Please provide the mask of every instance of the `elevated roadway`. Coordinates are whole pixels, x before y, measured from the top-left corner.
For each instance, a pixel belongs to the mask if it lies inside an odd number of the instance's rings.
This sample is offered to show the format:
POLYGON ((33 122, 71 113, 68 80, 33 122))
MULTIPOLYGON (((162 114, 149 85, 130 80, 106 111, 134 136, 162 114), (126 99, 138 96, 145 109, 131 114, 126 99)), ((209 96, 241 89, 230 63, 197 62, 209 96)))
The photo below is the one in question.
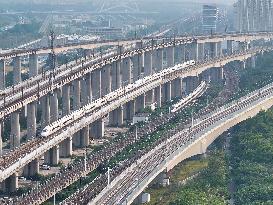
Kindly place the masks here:
MULTIPOLYGON (((78 79, 91 72, 102 67, 132 56, 154 50, 187 44, 195 43, 214 42, 225 41, 223 40, 232 41, 240 41, 247 42, 252 40, 263 39, 271 39, 273 33, 257 33, 255 34, 229 34, 225 35, 205 36, 198 36, 194 38, 186 37, 178 38, 171 42, 164 43, 148 46, 144 48, 125 52, 121 54, 117 54, 111 53, 105 55, 103 61, 99 61, 99 57, 94 60, 89 61, 79 64, 75 66, 70 66, 68 70, 65 66, 58 69, 53 73, 49 71, 38 75, 14 86, 6 89, 0 93, 0 119, 30 103, 47 94, 53 90, 60 88, 64 85, 70 83, 76 79, 78 79)), ((64 49, 62 48, 55 48, 58 49, 64 49)))
MULTIPOLYGON (((0 181, 2 181, 21 169, 30 162, 38 157, 43 155, 49 149, 58 144, 68 137, 95 121, 103 117, 120 106, 153 89, 160 85, 173 80, 179 77, 195 76, 202 72, 206 69, 212 67, 217 67, 225 65, 227 63, 237 60, 243 60, 262 51, 270 50, 272 48, 262 48, 258 49, 250 50, 246 52, 224 57, 210 61, 196 64, 196 65, 186 67, 177 65, 174 69, 172 68, 161 71, 162 74, 159 78, 157 73, 149 77, 149 80, 142 83, 138 83, 136 87, 128 92, 125 91, 130 85, 108 94, 105 98, 111 98, 112 95, 116 97, 110 101, 105 101, 98 106, 93 110, 72 123, 46 138, 37 138, 30 141, 13 150, 0 158, 0 181)), ((81 108, 85 110, 85 107, 81 108)))
MULTIPOLYGON (((28 194, 17 199, 16 201, 20 204, 27 204, 29 203, 34 204, 38 204, 52 196, 54 192, 58 191, 72 183, 77 180, 82 176, 83 176, 87 173, 92 171, 98 167, 101 163, 108 160, 119 152, 127 147, 127 146, 142 140, 147 140, 147 135, 148 135, 156 131, 161 125, 165 124, 175 117, 175 113, 170 113, 165 115, 156 117, 150 122, 142 127, 138 128, 137 133, 137 138, 134 130, 128 132, 125 137, 120 138, 116 138, 109 143, 105 144, 103 149, 99 150, 101 151, 91 153, 86 159, 86 166, 84 160, 72 163, 69 167, 61 171, 61 173, 42 184, 38 187, 36 187, 28 194)), ((91 187, 95 190, 101 190, 101 184, 94 180, 97 182, 91 187)), ((76 200, 70 204, 80 203, 80 200, 76 200)), ((196 96, 190 99, 194 100, 196 96)), ((190 103, 190 100, 187 102, 190 103)))
MULTIPOLYGON (((165 43, 149 46, 142 49, 136 49, 131 51, 127 51, 121 54, 114 55, 114 53, 105 54, 104 58, 102 59, 98 57, 97 59, 81 63, 75 66, 70 66, 70 69, 68 69, 64 66, 58 69, 53 73, 49 71, 44 74, 41 74, 33 78, 31 78, 13 87, 5 89, 2 93, 2 100, 0 96, 0 107, 3 107, 0 110, 0 119, 32 102, 37 100, 43 96, 44 96, 56 89, 58 89, 76 80, 91 72, 101 68, 107 65, 110 65, 114 62, 119 61, 126 58, 149 51, 173 46, 174 42, 165 43), (54 75, 54 78, 51 76, 54 75)), ((175 45, 189 44, 195 41, 191 39, 189 40, 179 40, 175 41, 175 45)))
MULTIPOLYGON (((97 41, 99 42, 94 41, 86 43, 78 44, 68 44, 64 46, 58 46, 54 48, 54 52, 57 54, 65 52, 69 50, 80 49, 92 49, 101 47, 106 46, 113 46, 124 45, 133 44, 141 40, 127 39, 129 40, 113 40, 97 41)), ((49 47, 43 47, 45 48, 29 49, 21 49, 5 51, 5 53, 0 54, 0 60, 6 59, 13 58, 17 56, 24 56, 32 54, 36 54, 38 55, 51 53, 51 48, 49 47)))
MULTIPOLYGON (((82 204, 86 204, 98 194, 107 186, 107 177, 108 179, 107 173, 99 176, 93 181, 82 189, 80 189, 61 203, 63 205, 82 204)), ((214 110, 214 108, 222 106, 233 94, 236 90, 236 86, 238 81, 234 75, 234 73, 225 69, 225 74, 226 82, 223 91, 221 91, 217 97, 213 100, 211 104, 198 112, 199 115, 203 115, 202 113, 206 114, 214 110)), ((170 113, 154 119, 150 122, 146 124, 143 128, 138 129, 138 140, 145 140, 149 141, 149 135, 157 130, 160 126, 164 125, 169 122, 177 116, 176 113, 170 113)), ((165 140, 167 136, 163 135, 159 140, 155 142, 149 147, 143 150, 137 152, 133 154, 133 157, 120 163, 116 166, 110 171, 110 178, 111 180, 118 176, 123 170, 130 166, 133 162, 165 140)), ((67 178, 72 178, 70 173, 75 171, 71 170, 66 170, 65 172, 51 180, 45 185, 29 194, 27 198, 30 199, 30 198, 34 201, 41 196, 40 192, 51 192, 48 190, 54 190, 53 186, 57 187, 61 186, 67 178), (64 177, 64 175, 70 176, 70 177, 64 177), (61 176, 62 180, 58 180, 61 176)), ((135 133, 133 132, 126 136, 127 137, 122 140, 127 142, 135 138, 135 133)), ((78 170, 82 167, 84 167, 84 162, 81 163, 74 166, 73 165, 73 169, 78 170)), ((182 122, 177 126, 184 126, 192 120, 188 119, 182 122)), ((123 143, 122 141, 116 142, 122 146, 118 146, 121 153, 123 143)), ((98 159, 98 157, 90 156, 90 160, 94 159, 94 158, 98 159)), ((190 99, 194 101, 194 96, 190 99)), ((17 200, 22 202, 22 198, 17 200)), ((189 98, 186 102, 190 103, 189 98)), ((108 149, 107 145, 104 150, 108 149)), ((197 88, 194 92, 195 92, 199 89, 197 88)), ((111 148, 110 150, 116 150, 111 148)), ((105 162, 106 160, 100 160, 105 162)))
POLYGON ((214 112, 200 117, 194 121, 193 126, 189 125, 187 129, 176 128, 169 133, 170 138, 142 157, 120 175, 109 185, 92 201, 88 204, 97 204, 104 205, 121 204, 123 205, 132 203, 136 197, 140 195, 148 185, 150 183, 161 173, 167 172, 182 161, 192 156, 205 153, 208 146, 221 134, 233 126, 241 122, 258 114, 260 111, 269 109, 273 104, 273 83, 270 84, 243 97, 233 102, 221 107, 214 112))
MULTIPOLYGON (((271 47, 255 48, 242 53, 230 55, 229 57, 221 56, 221 58, 206 62, 200 62, 196 65, 185 68, 183 67, 175 67, 179 69, 162 70, 163 74, 160 79, 150 76, 153 80, 143 84, 138 84, 134 91, 126 92, 126 88, 119 89, 118 91, 111 93, 108 97, 114 94, 115 98, 100 104, 96 109, 91 111, 80 118, 74 121, 65 127, 46 138, 40 138, 29 141, 21 147, 17 148, 1 158, 0 159, 0 163, 3 168, 0 173, 1 182, 5 179, 18 171, 30 162, 42 155, 47 151, 75 133, 95 121, 102 118, 110 112, 120 107, 120 106, 153 89, 168 82, 172 81, 178 77, 184 78, 190 76, 196 76, 211 67, 220 67, 227 63, 235 60, 239 60, 243 61, 248 58, 260 52, 271 50, 271 47), (113 104, 115 106, 110 106, 109 104, 113 104)), ((179 40, 177 39, 173 42, 166 42, 156 45, 152 45, 147 47, 126 52, 111 57, 98 62, 88 64, 83 63, 71 68, 71 71, 65 75, 57 72, 53 74, 54 78, 52 80, 52 73, 46 76, 42 86, 39 81, 29 84, 29 89, 20 93, 20 89, 10 92, 15 101, 9 100, 7 102, 5 97, 3 101, 3 105, 7 103, 14 103, 8 107, 10 109, 3 108, 0 117, 4 118, 7 115, 21 108, 29 103, 37 100, 41 97, 50 93, 54 90, 61 88, 62 86, 70 83, 77 79, 82 79, 82 77, 97 69, 110 65, 125 58, 141 55, 148 51, 152 51, 155 49, 161 49, 181 45, 197 43, 199 39, 193 38, 179 40), (13 95, 17 93, 17 97, 13 95)), ((265 36, 262 38, 271 38, 265 36)))
MULTIPOLYGON (((271 39, 273 36, 273 32, 260 32, 256 33, 236 33, 216 35, 202 36, 195 36, 195 40, 196 38, 198 43, 221 42, 225 40, 230 40, 234 41, 247 42, 255 40, 264 39, 271 39)), ((54 50, 56 54, 75 49, 92 49, 104 46, 112 46, 123 45, 134 44, 142 40, 147 41, 154 39, 154 37, 145 37, 140 39, 125 39, 115 40, 95 41, 84 43, 74 44, 70 44, 62 46, 56 47, 54 50)), ((32 54, 48 54, 51 52, 51 48, 47 47, 42 48, 34 49, 27 49, 11 50, 4 53, 0 54, 0 60, 12 58, 18 56, 24 56, 32 54)), ((183 40, 188 40, 192 37, 181 36, 177 36, 176 39, 183 40)), ((159 40, 165 38, 159 37, 158 41, 159 40)))

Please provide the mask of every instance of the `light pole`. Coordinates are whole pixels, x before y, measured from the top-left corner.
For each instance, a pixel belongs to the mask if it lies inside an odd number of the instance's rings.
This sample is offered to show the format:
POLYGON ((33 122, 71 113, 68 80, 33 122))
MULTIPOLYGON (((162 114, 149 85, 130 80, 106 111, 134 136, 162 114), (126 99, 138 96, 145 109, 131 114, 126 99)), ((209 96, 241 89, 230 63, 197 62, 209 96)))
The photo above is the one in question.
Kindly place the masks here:
POLYGON ((56 197, 55 190, 54 190, 53 203, 55 205, 56 205, 56 197))
POLYGON ((85 171, 84 175, 86 175, 87 169, 87 147, 85 147, 84 160, 84 173, 85 171))
POLYGON ((194 116, 193 109, 191 109, 191 127, 193 127, 194 123, 194 119, 193 114, 194 116))
POLYGON ((110 182, 110 168, 108 166, 107 175, 107 183, 109 186, 110 182))
POLYGON ((137 125, 135 125, 135 138, 136 142, 138 138, 138 134, 137 125))

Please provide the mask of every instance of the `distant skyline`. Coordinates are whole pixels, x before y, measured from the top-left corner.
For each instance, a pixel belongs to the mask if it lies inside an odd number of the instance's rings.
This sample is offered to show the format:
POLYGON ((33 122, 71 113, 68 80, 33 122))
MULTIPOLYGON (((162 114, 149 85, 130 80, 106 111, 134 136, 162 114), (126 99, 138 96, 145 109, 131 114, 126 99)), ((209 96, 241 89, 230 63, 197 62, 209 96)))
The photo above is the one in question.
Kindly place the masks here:
MULTIPOLYGON (((22 2, 22 0, 9 0, 8 2, 5 0, 0 0, 0 3, 7 3, 5 4, 12 3, 50 3, 48 4, 57 3, 71 3, 88 2, 95 2, 99 0, 26 0, 22 2)), ((204 4, 208 3, 225 4, 230 5, 234 3, 236 1, 234 0, 170 0, 170 2, 178 2, 176 3, 185 2, 200 3, 204 3, 204 4)), ((147 2, 150 1, 159 2, 163 0, 144 0, 147 1, 147 2)), ((139 0, 142 1, 144 1, 143 0, 139 0)))

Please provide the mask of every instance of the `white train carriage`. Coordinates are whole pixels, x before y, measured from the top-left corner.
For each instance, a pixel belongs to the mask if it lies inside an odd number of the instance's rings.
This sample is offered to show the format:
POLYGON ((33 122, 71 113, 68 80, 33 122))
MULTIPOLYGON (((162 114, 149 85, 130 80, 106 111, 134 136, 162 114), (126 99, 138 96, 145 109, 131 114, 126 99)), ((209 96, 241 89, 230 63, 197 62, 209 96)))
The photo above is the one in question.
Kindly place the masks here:
POLYGON ((206 86, 206 84, 204 81, 194 90, 195 91, 191 93, 183 99, 174 105, 173 106, 171 110, 172 114, 173 113, 177 111, 182 108, 182 107, 186 105, 192 100, 200 95, 204 90, 206 86))
POLYGON ((65 116, 62 118, 45 127, 42 131, 41 134, 42 137, 46 137, 51 135, 52 134, 56 132, 62 128, 79 119, 85 114, 84 109, 80 109, 80 110, 75 111, 69 115, 65 116))

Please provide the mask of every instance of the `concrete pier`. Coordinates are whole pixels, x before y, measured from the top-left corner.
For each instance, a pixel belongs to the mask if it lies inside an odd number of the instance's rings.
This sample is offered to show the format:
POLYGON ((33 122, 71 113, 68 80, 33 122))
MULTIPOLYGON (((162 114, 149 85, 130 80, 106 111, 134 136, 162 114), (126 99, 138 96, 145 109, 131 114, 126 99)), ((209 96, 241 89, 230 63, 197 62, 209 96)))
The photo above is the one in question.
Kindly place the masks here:
POLYGON ((174 65, 174 47, 168 47, 167 50, 167 65, 168 69, 169 67, 173 67, 174 65))
POLYGON ((127 85, 131 83, 132 81, 132 67, 131 69, 132 63, 131 58, 128 57, 128 58, 123 59, 122 64, 123 62, 122 69, 122 81, 123 85, 127 85))
POLYGON ((91 139, 99 139, 103 137, 104 137, 104 125, 105 127, 104 123, 105 123, 103 118, 101 119, 100 119, 91 124, 90 127, 91 139))
MULTIPOLYGON (((59 116, 58 109, 58 92, 56 89, 50 97, 50 123, 52 123, 58 120, 59 116)), ((56 146, 52 148, 48 151, 45 153, 44 158, 44 163, 46 164, 53 165, 57 165, 59 162, 59 145, 56 145, 56 146)))
POLYGON ((70 112, 70 86, 69 84, 65 85, 64 85, 62 89, 62 116, 68 115, 70 112))
POLYGON ((32 77, 38 75, 38 55, 36 54, 30 54, 29 57, 29 77, 32 77))
POLYGON ((171 82, 168 82, 164 84, 163 87, 162 94, 163 102, 166 102, 164 103, 171 101, 171 88, 172 90, 171 86, 171 82))
POLYGON ((227 43, 227 54, 230 55, 234 52, 233 45, 233 41, 232 40, 228 40, 227 43))
POLYGON ((49 96, 45 95, 47 96, 43 96, 41 100, 42 114, 41 120, 41 124, 42 128, 46 127, 50 122, 50 105, 49 96))
POLYGON ((83 106, 89 103, 89 97, 87 91, 87 76, 84 76, 80 81, 80 88, 81 92, 80 90, 81 94, 80 92, 81 100, 81 106, 83 106))
POLYGON ((153 52, 157 53, 155 55, 155 57, 153 61, 153 67, 155 72, 159 71, 163 69, 163 49, 158 49, 153 52))
POLYGON ((121 62, 117 61, 118 62, 113 62, 112 64, 112 68, 111 83, 111 90, 114 91, 121 87, 121 62))
POLYGON ((59 151, 60 151, 59 153, 60 157, 69 157, 73 154, 72 141, 72 137, 70 137, 66 138, 62 143, 60 143, 59 151))
POLYGON ((197 61, 198 59, 198 52, 199 54, 198 50, 198 46, 197 42, 194 42, 189 45, 190 46, 189 53, 189 60, 193 60, 197 61))
POLYGON ((91 84, 92 90, 92 100, 95 100, 100 98, 101 96, 101 69, 99 69, 92 72, 91 82, 92 80, 92 86, 91 84))
MULTIPOLYGON (((112 74, 112 91, 119 89, 121 86, 121 62, 119 61, 117 62, 115 62, 111 65, 113 65, 112 74)), ((116 126, 118 125, 117 110, 117 109, 109 113, 109 125, 116 126)))
POLYGON ((184 44, 180 46, 181 48, 181 59, 180 63, 184 63, 186 60, 186 48, 185 44, 184 44))
MULTIPOLYGON (((68 84, 64 86, 62 90, 62 116, 65 116, 69 114, 70 112, 70 89, 71 89, 69 84, 68 84)), ((60 143, 59 148, 59 153, 60 157, 68 157, 72 155, 73 154, 72 143, 72 136, 67 137, 64 141, 60 143)))
POLYGON ((36 102, 33 102, 27 105, 27 139, 35 138, 36 136, 36 127, 37 129, 36 120, 36 102))
POLYGON ((53 165, 58 165, 59 161, 59 145, 57 145, 55 146, 45 153, 44 159, 44 163, 46 164, 53 165))
POLYGON ((114 110, 110 113, 109 114, 109 125, 113 126, 118 127, 122 126, 124 123, 123 106, 120 107, 114 110))
POLYGON ((182 45, 179 45, 175 47, 175 63, 178 64, 182 63, 183 60, 181 59, 183 58, 182 55, 183 55, 182 52, 182 45))
POLYGON ((135 116, 135 100, 133 100, 125 104, 124 109, 124 119, 129 120, 127 121, 132 121, 133 119, 134 114, 135 116))
POLYGON ((22 57, 18 56, 14 58, 13 61, 14 66, 13 69, 14 69, 13 72, 13 81, 14 85, 19 84, 17 83, 21 82, 22 78, 21 77, 21 58, 22 57))
POLYGON ((204 60, 205 56, 205 44, 203 43, 199 43, 197 46, 197 51, 198 49, 197 53, 198 51, 197 55, 198 53, 197 60, 197 61, 202 62, 204 60))
POLYGON ((6 71, 5 64, 5 60, 1 59, 3 60, 0 60, 0 90, 4 90, 5 88, 5 79, 6 71))
POLYGON ((80 108, 81 104, 81 99, 80 97, 81 93, 81 89, 80 80, 78 79, 74 81, 73 82, 73 110, 78 110, 80 108))
POLYGON ((217 48, 216 57, 221 57, 222 55, 222 42, 217 42, 216 45, 217 48))
POLYGON ((19 188, 18 183, 18 175, 19 174, 15 173, 9 177, 4 181, 1 184, 1 190, 6 193, 12 193, 17 192, 15 191, 19 188))
POLYGON ((146 52, 145 51, 144 60, 144 77, 147 76, 151 75, 152 73, 152 52, 150 51, 146 52))
POLYGON ((50 122, 52 123, 58 120, 58 114, 59 116, 58 109, 58 94, 56 89, 50 97, 50 122))
MULTIPOLYGON (((138 69, 138 78, 139 80, 142 76, 143 71, 144 73, 144 54, 142 53, 137 55, 138 66, 137 71, 138 69)), ((141 41, 136 43, 136 48, 138 49, 142 49, 143 47, 143 42, 141 41)))
MULTIPOLYGON (((27 137, 28 139, 36 137, 36 126, 37 128, 36 121, 36 102, 33 102, 27 105, 27 137)), ((38 75, 38 55, 36 54, 33 54, 29 55, 29 77, 33 77, 37 75, 38 75)))
POLYGON ((175 79, 172 83, 171 88, 172 92, 171 94, 172 98, 178 97, 182 97, 182 79, 180 78, 175 79))
POLYGON ((111 65, 111 91, 115 91, 117 88, 117 76, 116 78, 117 74, 117 62, 113 62, 111 65))
POLYGON ((141 75, 143 60, 141 60, 142 56, 140 55, 135 55, 135 57, 134 55, 132 59, 133 65, 133 80, 134 82, 138 80, 139 78, 140 80, 141 75))
MULTIPOLYGON (((11 113, 11 123, 10 142, 10 147, 13 148, 20 146, 20 128, 19 115, 19 111, 18 111, 11 113)), ((13 75, 13 84, 15 85, 21 82, 21 60, 20 56, 18 56, 13 59, 14 66, 13 75)))
POLYGON ((101 119, 100 119, 96 121, 97 127, 97 137, 100 138, 104 137, 104 126, 105 128, 104 123, 105 123, 103 118, 101 119))
POLYGON ((10 146, 11 148, 15 148, 20 146, 20 128, 19 115, 19 111, 14 111, 16 112, 11 113, 11 124, 10 141, 10 146))
POLYGON ((102 68, 101 77, 101 95, 104 96, 108 94, 110 91, 111 93, 111 66, 109 65, 107 65, 102 68))
POLYGON ((122 81, 121 70, 121 63, 123 63, 119 60, 118 62, 117 60, 116 75, 116 89, 120 88, 122 86, 122 82, 121 79, 122 81))
MULTIPOLYGON (((87 86, 86 75, 81 81, 81 105, 84 106, 88 104, 89 102, 89 98, 87 92, 87 86)), ((80 147, 87 147, 89 144, 89 126, 87 126, 81 130, 80 133, 80 147)))
MULTIPOLYGON (((73 81, 73 111, 80 109, 81 105, 81 82, 78 78, 77 80, 73 81)), ((73 143, 76 147, 80 147, 81 146, 80 131, 76 133, 75 133, 73 137, 73 143)))
MULTIPOLYGON (((63 85, 62 92, 62 116, 65 116, 69 114, 70 112, 70 85, 68 84, 64 86, 63 85)), ((72 145, 72 136, 71 136, 67 138, 62 142, 60 143, 59 148, 60 154, 59 152, 60 157, 67 157, 71 156, 73 152, 72 145)))
POLYGON ((146 105, 150 105, 154 103, 155 102, 154 91, 155 90, 153 90, 146 92, 145 100, 146 104, 146 105))
POLYGON ((162 106, 162 98, 161 85, 155 88, 155 99, 157 107, 158 108, 162 106))
POLYGON ((86 75, 86 94, 88 99, 88 103, 92 102, 92 96, 93 98, 92 93, 92 74, 90 73, 86 75))
POLYGON ((217 55, 217 43, 213 42, 209 43, 210 48, 209 53, 209 58, 212 59, 216 57, 217 55))
POLYGON ((145 99, 145 95, 147 94, 145 94, 138 96, 136 99, 135 110, 137 113, 142 112, 145 108, 146 104, 145 99))
POLYGON ((89 130, 89 126, 87 126, 83 128, 80 132, 80 147, 81 147, 83 148, 88 146, 89 144, 89 134, 90 136, 89 130))
POLYGON ((117 126, 119 126, 119 127, 123 125, 124 124, 123 111, 123 106, 120 106, 117 110, 117 126))
POLYGON ((2 132, 3 134, 2 127, 2 123, 0 120, 0 156, 2 156, 2 149, 3 145, 2 142, 3 144, 2 137, 2 132))
POLYGON ((29 163, 29 164, 24 167, 24 170, 23 175, 26 177, 30 177, 34 176, 39 173, 39 161, 38 159, 34 159, 34 160, 29 163))

